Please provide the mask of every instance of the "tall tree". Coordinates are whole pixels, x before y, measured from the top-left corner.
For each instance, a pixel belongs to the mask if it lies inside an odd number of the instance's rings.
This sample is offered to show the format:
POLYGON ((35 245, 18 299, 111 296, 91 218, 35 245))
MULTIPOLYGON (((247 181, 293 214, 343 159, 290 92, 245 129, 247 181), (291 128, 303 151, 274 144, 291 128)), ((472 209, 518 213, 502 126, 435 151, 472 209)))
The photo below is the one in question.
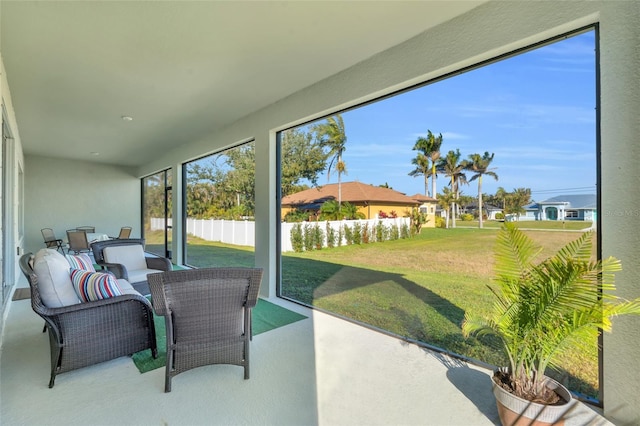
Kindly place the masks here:
POLYGON ((346 172, 346 165, 342 157, 346 147, 347 136, 346 136, 344 123, 341 115, 337 114, 327 118, 325 122, 315 125, 312 129, 315 133, 318 143, 321 148, 327 148, 326 156, 329 160, 329 164, 327 170, 328 178, 333 168, 337 171, 338 179, 338 205, 341 206, 341 175, 346 172))
POLYGON ((437 166, 437 170, 450 177, 450 186, 454 196, 451 205, 451 209, 452 227, 456 228, 457 202, 460 194, 459 185, 467 183, 466 174, 463 172, 467 169, 467 164, 466 160, 461 160, 461 154, 458 148, 456 151, 450 150, 445 157, 439 159, 437 166))
POLYGON ((425 195, 431 195, 435 198, 437 198, 436 185, 437 162, 441 156, 440 151, 443 140, 442 134, 440 134, 436 137, 429 129, 428 131, 427 137, 419 137, 414 145, 413 150, 419 151, 417 157, 412 160, 412 164, 418 166, 409 175, 414 176, 425 175, 425 195), (429 169, 430 169, 432 184, 432 189, 431 194, 429 194, 427 182, 429 169), (424 172, 422 168, 424 160, 426 160, 426 172, 424 172), (425 157, 423 160, 421 155, 425 157))
POLYGON ((280 149, 281 153, 280 158, 281 164, 280 168, 281 178, 281 194, 283 197, 307 188, 300 183, 303 179, 309 181, 313 186, 317 186, 317 181, 320 174, 326 167, 326 156, 322 148, 317 141, 314 140, 312 132, 304 132, 297 128, 288 130, 282 132, 280 149))
POLYGON ((507 214, 504 210, 506 209, 506 199, 508 194, 506 190, 502 187, 498 187, 498 188, 495 194, 496 199, 500 200, 502 205, 503 213, 507 214))
POLYGON ((485 152, 482 156, 476 153, 469 156, 469 160, 467 163, 467 168, 474 173, 469 182, 476 180, 478 180, 478 197, 479 219, 479 228, 483 228, 483 217, 482 194, 482 177, 485 175, 493 177, 497 181, 499 176, 494 172, 495 168, 490 169, 489 167, 494 157, 494 153, 485 152))
POLYGON ((427 197, 430 195, 428 191, 428 180, 430 169, 430 165, 429 158, 420 152, 410 161, 416 168, 407 174, 412 177, 423 176, 424 178, 424 193, 427 197))
POLYGON ((505 214, 516 214, 517 219, 519 220, 520 214, 525 212, 524 206, 531 202, 531 192, 530 188, 517 188, 511 193, 507 193, 506 199, 505 214))
POLYGON ((437 197, 438 203, 446 213, 445 223, 445 227, 449 229, 449 220, 451 216, 451 208, 455 200, 455 194, 453 190, 449 188, 444 187, 441 194, 437 197))

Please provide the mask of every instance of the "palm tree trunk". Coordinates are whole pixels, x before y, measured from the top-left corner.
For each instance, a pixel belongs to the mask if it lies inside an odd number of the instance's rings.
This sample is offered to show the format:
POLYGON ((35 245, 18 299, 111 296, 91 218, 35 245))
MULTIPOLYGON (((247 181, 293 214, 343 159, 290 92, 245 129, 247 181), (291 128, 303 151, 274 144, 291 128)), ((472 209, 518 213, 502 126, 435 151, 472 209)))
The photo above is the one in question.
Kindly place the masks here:
POLYGON ((339 213, 341 210, 341 173, 339 170, 338 175, 338 205, 339 213))
POLYGON ((479 217, 479 228, 483 228, 483 219, 482 198, 482 175, 480 175, 478 179, 478 197, 479 217))
POLYGON ((432 177, 431 175, 432 183, 432 196, 435 200, 437 198, 436 185, 436 166, 435 162, 432 162, 432 177))
POLYGON ((452 228, 456 228, 456 201, 458 197, 457 192, 458 188, 454 176, 452 176, 451 181, 451 187, 454 195, 453 196, 453 200, 451 204, 452 206, 451 218, 452 220, 452 228))

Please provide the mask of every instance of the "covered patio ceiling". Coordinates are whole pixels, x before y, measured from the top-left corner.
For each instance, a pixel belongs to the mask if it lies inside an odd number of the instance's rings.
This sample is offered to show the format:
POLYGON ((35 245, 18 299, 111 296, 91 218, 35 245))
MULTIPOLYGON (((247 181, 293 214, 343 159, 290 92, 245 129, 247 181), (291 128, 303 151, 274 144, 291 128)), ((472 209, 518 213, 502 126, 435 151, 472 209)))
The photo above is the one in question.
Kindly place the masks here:
POLYGON ((25 154, 81 160, 133 167, 145 164, 170 147, 196 140, 235 121, 431 28, 465 13, 486 1, 300 2, 275 2, 179 1, 4 1, 0 4, 2 53, 25 154))

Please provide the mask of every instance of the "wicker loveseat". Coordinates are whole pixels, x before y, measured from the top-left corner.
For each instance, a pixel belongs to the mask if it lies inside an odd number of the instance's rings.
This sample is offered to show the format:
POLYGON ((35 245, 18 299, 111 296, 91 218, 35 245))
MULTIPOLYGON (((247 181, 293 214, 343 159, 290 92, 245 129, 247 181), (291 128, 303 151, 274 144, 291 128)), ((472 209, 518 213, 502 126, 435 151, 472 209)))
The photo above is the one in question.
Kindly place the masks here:
POLYGON ((117 281, 122 294, 116 296, 93 301, 81 302, 77 296, 75 300, 67 287, 72 284, 65 276, 69 276, 70 269, 64 256, 52 249, 43 249, 34 257, 30 252, 20 258, 20 267, 29 282, 31 293, 31 305, 34 312, 44 319, 50 340, 51 369, 49 388, 53 388, 55 379, 58 374, 128 355, 150 348, 154 359, 157 355, 157 349, 152 308, 150 302, 136 291, 124 280, 117 281), (58 287, 55 298, 51 299, 51 284, 58 287), (43 290, 48 305, 43 302, 43 290))

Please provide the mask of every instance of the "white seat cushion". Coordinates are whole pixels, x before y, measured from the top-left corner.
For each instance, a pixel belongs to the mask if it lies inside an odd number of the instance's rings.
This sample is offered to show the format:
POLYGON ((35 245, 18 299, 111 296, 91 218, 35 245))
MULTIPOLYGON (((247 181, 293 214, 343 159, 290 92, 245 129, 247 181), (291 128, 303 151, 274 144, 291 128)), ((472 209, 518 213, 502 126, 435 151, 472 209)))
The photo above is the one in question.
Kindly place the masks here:
POLYGON ((132 283, 136 283, 144 281, 147 281, 147 275, 149 274, 162 272, 164 271, 152 269, 148 269, 144 268, 146 269, 131 271, 127 270, 129 281, 132 283))
MULTIPOLYGON (((147 269, 147 266, 142 245, 135 245, 111 246, 107 247, 103 250, 103 254, 105 262, 110 263, 116 263, 124 265, 129 275, 133 271, 138 270, 147 269)), ((130 282, 134 282, 130 278, 130 282)))
POLYGON ((41 249, 36 254, 34 260, 33 269, 38 278, 38 287, 42 301, 47 307, 52 308, 66 306, 81 303, 74 289, 70 276, 70 265, 65 256, 52 249, 41 249))
POLYGON ((123 295, 140 295, 140 293, 136 290, 133 287, 127 280, 123 279, 117 279, 118 286, 119 286, 123 295))

